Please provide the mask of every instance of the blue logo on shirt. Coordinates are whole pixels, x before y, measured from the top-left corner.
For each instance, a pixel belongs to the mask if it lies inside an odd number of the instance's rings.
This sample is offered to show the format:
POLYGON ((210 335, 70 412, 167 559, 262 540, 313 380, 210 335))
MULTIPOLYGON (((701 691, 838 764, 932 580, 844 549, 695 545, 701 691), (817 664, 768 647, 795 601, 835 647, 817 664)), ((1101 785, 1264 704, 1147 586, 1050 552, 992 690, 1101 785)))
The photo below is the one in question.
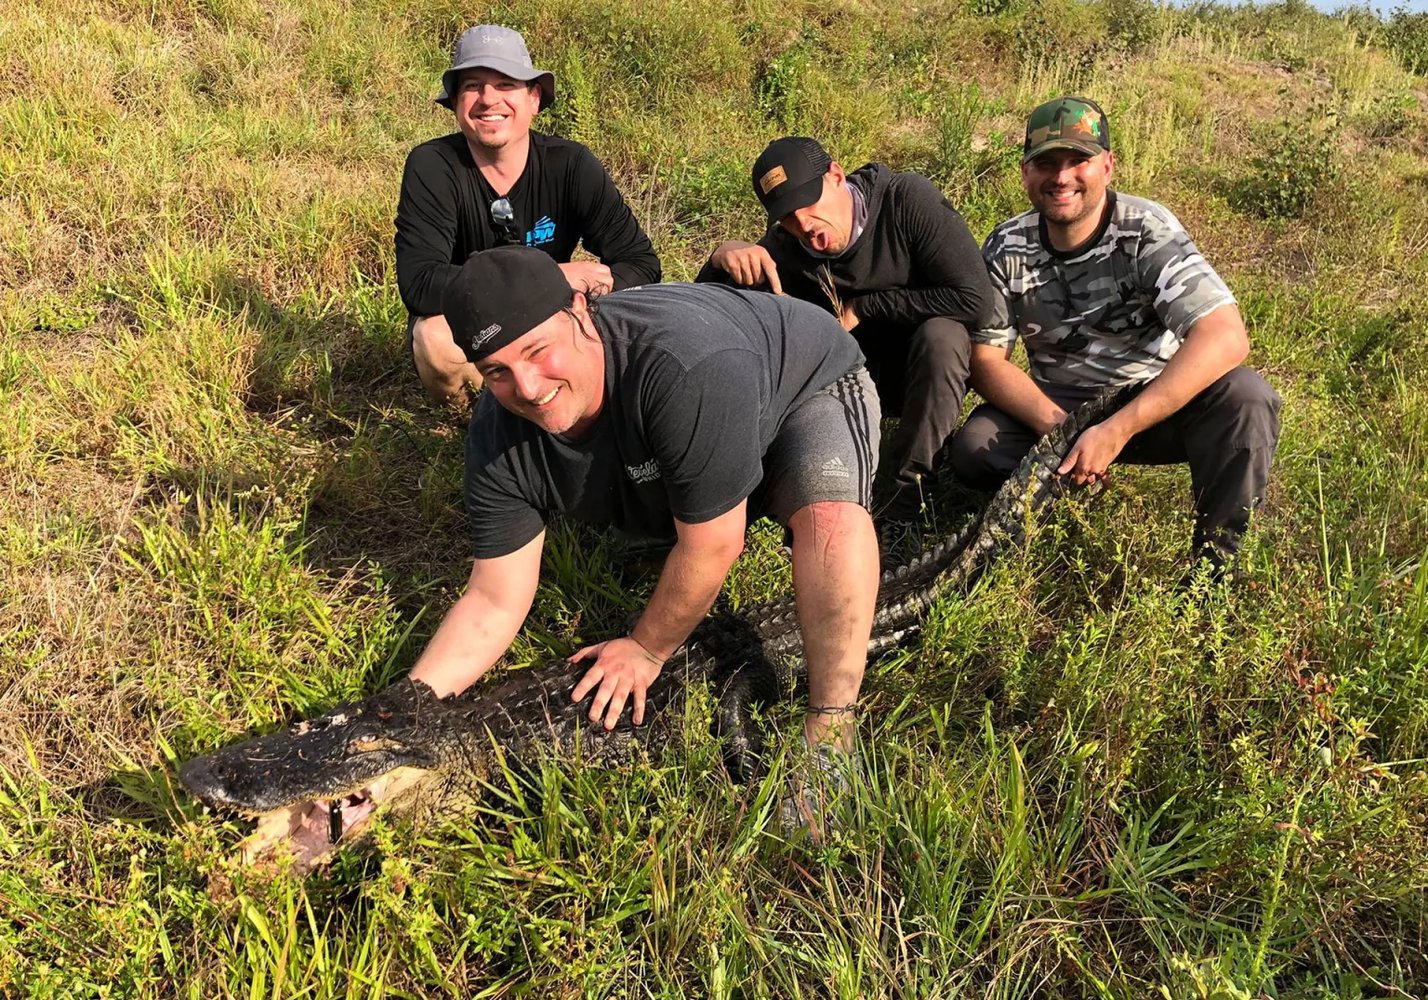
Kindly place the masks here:
POLYGON ((535 225, 533 229, 526 234, 525 241, 527 246, 536 246, 553 241, 556 229, 555 223, 547 216, 543 216, 535 225))

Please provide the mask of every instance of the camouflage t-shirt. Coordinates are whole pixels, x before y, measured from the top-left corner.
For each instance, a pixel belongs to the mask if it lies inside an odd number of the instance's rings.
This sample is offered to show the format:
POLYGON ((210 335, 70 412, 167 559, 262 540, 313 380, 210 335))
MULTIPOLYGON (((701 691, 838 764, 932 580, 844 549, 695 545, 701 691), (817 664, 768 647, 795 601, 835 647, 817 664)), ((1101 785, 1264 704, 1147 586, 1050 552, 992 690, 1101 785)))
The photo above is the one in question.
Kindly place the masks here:
POLYGON ((1153 201, 1108 191, 1112 207, 1102 235, 1070 255, 1055 251, 1044 238, 1039 211, 1028 211, 996 227, 982 247, 994 287, 1000 293, 993 323, 972 333, 974 342, 1008 348, 1020 337, 1026 344, 1033 379, 1044 384, 1094 386, 1130 384, 1155 378, 1179 348, 1191 326, 1210 311, 1235 301, 1231 291, 1203 258, 1173 213, 1153 201))

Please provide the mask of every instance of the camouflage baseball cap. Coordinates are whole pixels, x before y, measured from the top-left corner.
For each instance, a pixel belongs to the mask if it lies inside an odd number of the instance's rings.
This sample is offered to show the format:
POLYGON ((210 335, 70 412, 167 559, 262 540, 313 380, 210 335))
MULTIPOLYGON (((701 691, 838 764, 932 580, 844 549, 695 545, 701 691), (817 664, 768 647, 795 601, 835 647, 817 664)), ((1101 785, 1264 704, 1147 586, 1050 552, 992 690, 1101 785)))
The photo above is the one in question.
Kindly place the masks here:
POLYGON ((1085 98, 1071 96, 1059 98, 1042 104, 1032 111, 1027 122, 1022 163, 1026 162, 1045 151, 1056 149, 1072 149, 1094 155, 1111 149, 1108 118, 1098 104, 1085 98))

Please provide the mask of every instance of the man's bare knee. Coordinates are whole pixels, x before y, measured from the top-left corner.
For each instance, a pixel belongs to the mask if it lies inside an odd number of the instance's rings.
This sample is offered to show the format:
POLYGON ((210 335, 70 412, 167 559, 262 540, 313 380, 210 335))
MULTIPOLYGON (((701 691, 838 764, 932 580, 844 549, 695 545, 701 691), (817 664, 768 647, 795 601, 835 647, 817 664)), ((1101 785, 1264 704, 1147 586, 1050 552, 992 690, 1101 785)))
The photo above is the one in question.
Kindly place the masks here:
POLYGON ((860 541, 877 550, 871 514, 860 504, 847 501, 818 501, 801 508, 790 518, 789 525, 794 537, 794 559, 796 572, 805 559, 811 558, 817 563, 826 563, 830 560, 841 561, 858 550, 860 541))
POLYGON ((864 521, 871 527, 870 514, 861 504, 848 501, 817 501, 798 509, 790 519, 790 527, 797 537, 799 530, 812 531, 815 536, 834 534, 854 530, 864 521))

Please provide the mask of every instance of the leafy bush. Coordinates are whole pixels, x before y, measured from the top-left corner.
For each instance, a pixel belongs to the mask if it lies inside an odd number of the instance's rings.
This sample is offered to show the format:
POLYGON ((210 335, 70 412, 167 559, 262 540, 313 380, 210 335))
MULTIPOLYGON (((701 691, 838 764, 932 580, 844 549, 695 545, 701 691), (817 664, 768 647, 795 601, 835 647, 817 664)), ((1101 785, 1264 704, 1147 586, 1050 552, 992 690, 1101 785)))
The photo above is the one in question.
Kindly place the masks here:
POLYGON ((802 46, 795 45, 770 60, 756 81, 756 95, 759 108, 770 120, 787 130, 799 118, 802 105, 806 98, 804 80, 809 68, 809 56, 802 46))
POLYGON ((1020 18, 1016 30, 1013 48, 1017 62, 1024 72, 1043 72, 1053 67, 1061 67, 1061 78, 1073 87, 1091 71, 1108 47, 1104 22, 1095 8, 1062 0, 1047 0, 1032 8, 1020 18))
POLYGON ((683 231, 708 225, 710 220, 736 215, 745 199, 752 199, 748 170, 748 165, 726 153, 714 151, 698 156, 692 156, 681 160, 673 187, 677 229, 683 231))
POLYGON ((1133 54, 1148 50, 1162 35, 1162 16, 1160 8, 1150 0, 1107 0, 1106 6, 1107 28, 1107 37, 1112 46, 1124 52, 1133 54))
POLYGON ((1231 200, 1238 209, 1267 218, 1303 218, 1320 191, 1338 177, 1340 170, 1333 134, 1338 124, 1337 112, 1311 108, 1304 116, 1284 119, 1274 129, 1261 154, 1252 160, 1251 173, 1237 185, 1231 200))
POLYGON ((1018 11, 1024 4, 1024 0, 966 0, 966 9, 969 14, 991 17, 1018 11))
POLYGON ((1385 40, 1388 47, 1396 56, 1405 69, 1418 75, 1428 75, 1428 12, 1412 13, 1402 6, 1392 13, 1385 31, 1385 40))
POLYGON ((1416 106, 1416 101, 1411 94, 1384 94, 1376 97, 1353 117, 1353 126, 1369 140, 1380 141, 1395 138, 1407 132, 1414 121, 1413 110, 1416 106))

